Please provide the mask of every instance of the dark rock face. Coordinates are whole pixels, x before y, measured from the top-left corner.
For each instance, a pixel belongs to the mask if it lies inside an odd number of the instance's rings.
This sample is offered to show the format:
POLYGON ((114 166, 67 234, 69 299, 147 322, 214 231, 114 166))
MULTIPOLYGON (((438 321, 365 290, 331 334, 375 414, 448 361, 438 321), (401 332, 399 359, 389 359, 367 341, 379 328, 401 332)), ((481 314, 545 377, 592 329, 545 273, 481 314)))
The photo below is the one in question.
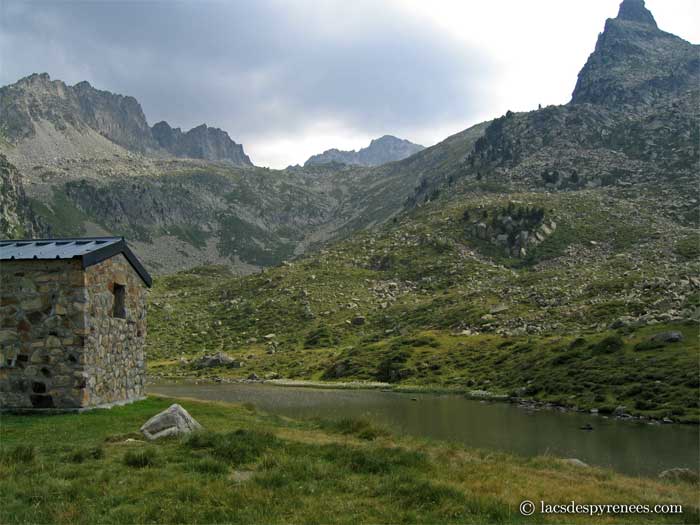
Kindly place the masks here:
POLYGON ((252 166, 252 162, 244 152, 242 145, 236 144, 225 131, 217 128, 209 127, 203 124, 184 133, 178 128, 173 128, 166 122, 162 121, 154 125, 152 129, 152 134, 159 146, 175 156, 216 161, 220 160, 227 161, 238 166, 252 166))
POLYGON ((367 166, 376 166, 391 162, 402 160, 424 149, 424 147, 413 143, 407 140, 402 139, 389 135, 372 140, 369 146, 358 151, 343 151, 335 149, 328 150, 321 154, 315 155, 311 157, 306 161, 305 166, 334 163, 367 166))
POLYGON ((27 198, 25 194, 21 176, 15 167, 9 163, 4 155, 0 154, 0 238, 24 238, 37 236, 45 233, 44 228, 32 211, 27 198))
POLYGON ((625 0, 622 4, 617 18, 607 20, 604 31, 600 34, 594 51, 579 74, 577 83, 572 96, 572 104, 586 103, 601 104, 611 107, 630 105, 649 104, 681 94, 698 86, 700 82, 700 48, 659 29, 652 15, 644 6, 643 0, 625 0))
POLYGON ((621 20, 628 20, 650 25, 657 28, 657 26, 653 16, 650 11, 646 9, 644 0, 624 0, 620 6, 617 18, 621 20))
POLYGON ((128 96, 124 96, 93 88, 88 82, 84 81, 75 85, 72 89, 77 95, 80 104, 81 116, 86 123, 101 134, 116 143, 132 151, 145 152, 156 147, 144 114, 142 108, 135 98, 128 96))

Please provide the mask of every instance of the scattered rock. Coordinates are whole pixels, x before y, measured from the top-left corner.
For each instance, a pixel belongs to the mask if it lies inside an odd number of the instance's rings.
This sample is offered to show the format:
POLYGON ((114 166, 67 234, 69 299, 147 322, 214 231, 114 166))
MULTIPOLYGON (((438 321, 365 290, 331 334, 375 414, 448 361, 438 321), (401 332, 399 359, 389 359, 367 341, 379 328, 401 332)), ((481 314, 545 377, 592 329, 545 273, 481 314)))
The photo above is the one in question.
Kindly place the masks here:
POLYGON ((130 445, 137 444, 141 444, 145 443, 145 441, 132 438, 128 438, 121 443, 123 444, 130 445))
POLYGON ((666 332, 658 333, 651 337, 651 341, 655 342, 668 343, 673 343, 683 341, 684 337, 682 333, 677 331, 668 331, 666 332))
POLYGON ((626 414, 626 407, 622 405, 616 407, 613 413, 613 415, 618 416, 622 416, 626 414))
POLYGON ((563 462, 578 467, 589 467, 589 465, 579 459, 575 458, 567 458, 563 459, 563 462))
POLYGON ((242 483, 250 480, 254 476, 255 472, 248 470, 234 470, 229 476, 229 480, 233 481, 237 483, 242 483))
POLYGON ((260 379, 258 375, 254 373, 250 373, 248 377, 248 380, 257 381, 260 379))
POLYGON ((233 359, 221 351, 217 353, 212 355, 205 355, 197 361, 195 366, 198 368, 205 368, 221 366, 226 366, 234 368, 240 367, 240 362, 233 359))
POLYGON ((178 404, 173 404, 167 409, 149 419, 140 429, 140 430, 148 440, 154 440, 170 436, 187 433, 199 430, 203 428, 185 409, 178 404))
POLYGON ((366 321, 366 318, 363 316, 355 316, 352 320, 352 324, 357 326, 364 325, 366 321))
POLYGON ((698 473, 690 469, 686 468, 671 468, 673 469, 664 470, 659 474, 659 478, 664 480, 671 481, 682 481, 692 483, 697 483, 700 479, 698 473))
POLYGON ((494 314, 506 311, 510 308, 507 304, 499 304, 494 306, 490 309, 490 314, 494 314))

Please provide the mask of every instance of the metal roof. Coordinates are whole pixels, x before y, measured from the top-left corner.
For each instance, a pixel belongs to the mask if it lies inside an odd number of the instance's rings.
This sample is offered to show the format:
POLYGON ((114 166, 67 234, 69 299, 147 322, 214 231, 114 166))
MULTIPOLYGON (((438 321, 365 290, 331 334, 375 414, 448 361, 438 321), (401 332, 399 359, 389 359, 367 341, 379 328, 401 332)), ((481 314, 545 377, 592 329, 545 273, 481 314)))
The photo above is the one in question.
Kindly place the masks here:
POLYGON ((123 237, 95 237, 91 238, 30 239, 22 240, 6 240, 0 241, 0 260, 38 260, 81 259, 82 267, 86 268, 122 253, 149 288, 152 283, 151 277, 130 249, 123 237))

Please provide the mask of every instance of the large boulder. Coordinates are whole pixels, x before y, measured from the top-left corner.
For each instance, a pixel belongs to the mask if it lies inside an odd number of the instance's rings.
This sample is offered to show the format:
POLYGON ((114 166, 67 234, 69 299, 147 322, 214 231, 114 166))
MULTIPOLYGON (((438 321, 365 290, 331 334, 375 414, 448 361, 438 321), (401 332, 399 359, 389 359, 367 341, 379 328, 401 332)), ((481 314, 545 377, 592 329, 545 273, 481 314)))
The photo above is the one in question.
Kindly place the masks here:
POLYGON ((170 436, 193 432, 203 428, 185 409, 178 404, 173 404, 167 409, 149 419, 140 429, 140 430, 148 440, 154 440, 170 436))

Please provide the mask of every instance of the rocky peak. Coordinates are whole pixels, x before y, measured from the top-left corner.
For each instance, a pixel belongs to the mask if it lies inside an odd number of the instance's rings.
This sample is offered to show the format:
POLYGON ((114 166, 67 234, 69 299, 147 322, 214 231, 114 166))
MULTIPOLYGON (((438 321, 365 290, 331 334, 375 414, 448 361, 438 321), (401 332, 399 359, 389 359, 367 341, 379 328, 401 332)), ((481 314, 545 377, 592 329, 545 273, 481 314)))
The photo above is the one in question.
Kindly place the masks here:
POLYGON ((60 132, 64 132, 71 128, 81 134, 90 128, 109 140, 130 150, 144 152, 155 147, 151 134, 141 107, 135 99, 95 89, 87 82, 81 82, 72 87, 59 80, 52 80, 47 73, 29 75, 14 84, 0 88, 0 122, 8 140, 14 142, 33 137, 36 133, 36 127, 49 121, 60 132))
POLYGON ((306 161, 305 166, 334 163, 368 166, 375 166, 404 159, 422 150, 423 146, 411 142, 391 135, 385 135, 376 139, 371 140, 369 146, 358 151, 343 151, 335 148, 327 150, 323 153, 312 156, 306 161))
POLYGON ((605 29, 599 36, 595 49, 580 72, 572 97, 572 103, 590 103, 619 108, 623 106, 644 106, 675 99, 692 89, 700 82, 700 48, 658 28, 652 14, 646 8, 643 0, 624 0, 620 6, 618 18, 606 20, 605 29))
POLYGON ((652 13, 645 7, 645 0, 623 0, 620 6, 617 18, 619 20, 626 20, 649 25, 658 28, 652 13))
POLYGON ((160 147, 175 156, 194 158, 216 161, 225 161, 238 166, 253 166, 249 158, 244 152, 242 145, 235 143, 225 131, 202 124, 183 133, 180 128, 172 128, 165 120, 155 124, 151 130, 154 138, 160 147))
POLYGON ((0 136, 5 140, 16 145, 27 139, 42 137, 33 147, 33 153, 41 153, 42 147, 46 157, 54 157, 58 142, 63 155, 68 155, 66 148, 74 148, 76 152, 96 151, 96 139, 107 152, 116 145, 138 153, 149 154, 165 151, 176 156, 210 160, 222 160, 243 166, 252 166, 250 160, 245 154, 241 145, 235 143, 225 131, 203 125, 184 133, 178 128, 173 129, 165 122, 160 122, 151 128, 148 124, 141 106, 135 98, 97 89, 85 80, 70 86, 59 80, 52 80, 47 73, 36 73, 21 79, 14 84, 0 88, 0 136), (47 133, 53 138, 47 139, 47 133))
POLYGON ((50 75, 45 72, 41 73, 34 73, 17 81, 16 85, 23 85, 27 86, 32 85, 46 85, 51 82, 50 75))

